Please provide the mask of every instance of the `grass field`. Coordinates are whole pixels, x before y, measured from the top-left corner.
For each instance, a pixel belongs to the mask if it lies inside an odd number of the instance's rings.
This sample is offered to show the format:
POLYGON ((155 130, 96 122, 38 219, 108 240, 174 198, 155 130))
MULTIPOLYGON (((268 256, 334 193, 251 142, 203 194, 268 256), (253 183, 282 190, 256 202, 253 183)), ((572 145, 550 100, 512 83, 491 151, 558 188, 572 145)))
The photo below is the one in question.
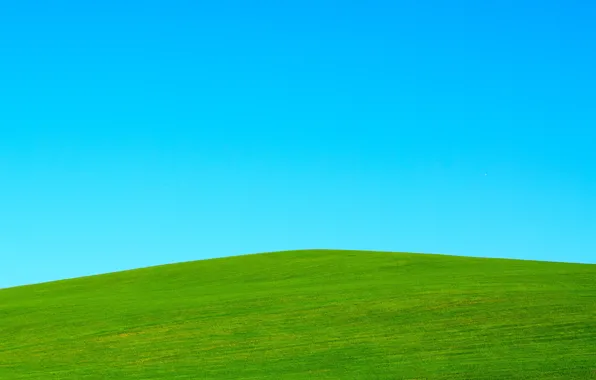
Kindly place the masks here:
POLYGON ((486 259, 399 253, 312 250, 259 254, 177 264, 0 290, 0 379, 433 379, 596 379, 596 265, 486 259))

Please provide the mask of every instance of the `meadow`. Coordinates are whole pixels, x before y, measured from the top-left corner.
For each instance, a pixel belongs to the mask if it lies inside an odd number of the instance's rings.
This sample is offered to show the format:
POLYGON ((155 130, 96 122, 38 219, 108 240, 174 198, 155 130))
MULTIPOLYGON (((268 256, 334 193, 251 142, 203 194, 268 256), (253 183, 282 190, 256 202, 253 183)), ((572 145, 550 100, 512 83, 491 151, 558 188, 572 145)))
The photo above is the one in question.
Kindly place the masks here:
POLYGON ((0 290, 0 380, 24 379, 322 379, 596 379, 596 265, 381 252, 316 250, 266 253, 180 263, 0 290))

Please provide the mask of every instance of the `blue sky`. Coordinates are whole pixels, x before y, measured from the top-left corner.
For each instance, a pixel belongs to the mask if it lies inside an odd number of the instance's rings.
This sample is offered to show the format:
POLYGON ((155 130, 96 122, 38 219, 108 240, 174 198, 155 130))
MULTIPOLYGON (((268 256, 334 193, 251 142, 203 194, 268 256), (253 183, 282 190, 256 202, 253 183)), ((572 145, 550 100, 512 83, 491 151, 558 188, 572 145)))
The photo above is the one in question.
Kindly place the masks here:
POLYGON ((286 1, 282 2, 106 1, 99 2, 59 1, 42 3, 23 0, 3 2, 0 11, 0 287, 17 285, 173 262, 266 251, 309 248, 333 248, 442 253, 462 255, 596 263, 596 42, 596 5, 591 1, 286 1))

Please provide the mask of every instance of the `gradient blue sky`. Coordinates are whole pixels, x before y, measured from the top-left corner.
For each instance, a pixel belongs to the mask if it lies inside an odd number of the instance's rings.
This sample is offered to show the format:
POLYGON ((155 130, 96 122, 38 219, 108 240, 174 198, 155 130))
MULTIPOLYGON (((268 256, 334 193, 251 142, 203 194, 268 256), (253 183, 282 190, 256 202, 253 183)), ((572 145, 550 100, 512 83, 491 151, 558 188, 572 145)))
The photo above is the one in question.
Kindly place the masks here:
POLYGON ((596 4, 592 1, 258 1, 64 1, 42 2, 7 0, 0 7, 0 287, 72 277, 164 263, 274 250, 324 248, 406 251, 596 263, 596 4))

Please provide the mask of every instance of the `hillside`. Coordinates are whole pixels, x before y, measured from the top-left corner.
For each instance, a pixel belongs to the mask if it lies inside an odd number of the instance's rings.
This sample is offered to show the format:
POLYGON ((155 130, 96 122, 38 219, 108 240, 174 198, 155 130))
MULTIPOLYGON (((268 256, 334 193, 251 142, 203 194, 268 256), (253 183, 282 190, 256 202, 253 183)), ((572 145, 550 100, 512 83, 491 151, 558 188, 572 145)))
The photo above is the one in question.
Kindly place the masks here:
POLYGON ((183 263, 0 290, 0 380, 23 379, 409 379, 596 379, 596 265, 488 259, 400 253, 313 250, 271 253, 183 263))

